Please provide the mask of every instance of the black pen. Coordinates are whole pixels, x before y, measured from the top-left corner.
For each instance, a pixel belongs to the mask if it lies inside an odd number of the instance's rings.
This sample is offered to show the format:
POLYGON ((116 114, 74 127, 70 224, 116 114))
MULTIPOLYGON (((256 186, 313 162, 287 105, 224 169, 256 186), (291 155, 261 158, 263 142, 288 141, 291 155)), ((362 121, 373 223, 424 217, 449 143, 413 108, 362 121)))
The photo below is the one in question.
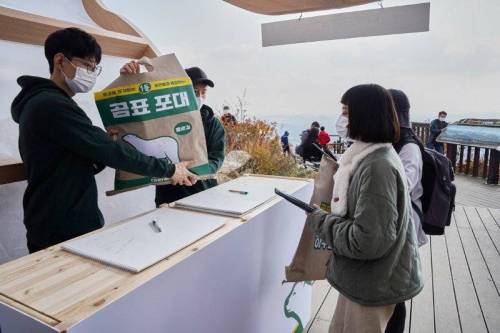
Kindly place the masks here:
POLYGON ((229 192, 236 193, 244 195, 246 195, 249 193, 246 191, 234 190, 230 189, 229 192))
POLYGON ((152 223, 153 227, 159 232, 162 232, 162 229, 161 228, 155 220, 153 220, 152 223))

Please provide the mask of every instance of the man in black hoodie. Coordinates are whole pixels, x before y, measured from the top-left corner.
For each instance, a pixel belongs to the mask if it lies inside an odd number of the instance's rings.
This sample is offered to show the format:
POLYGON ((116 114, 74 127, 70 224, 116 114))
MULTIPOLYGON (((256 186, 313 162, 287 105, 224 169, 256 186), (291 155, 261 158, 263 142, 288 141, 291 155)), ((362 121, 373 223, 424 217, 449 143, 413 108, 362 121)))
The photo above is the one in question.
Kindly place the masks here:
POLYGON ((26 171, 28 182, 23 201, 24 211, 24 222, 27 229, 28 248, 31 253, 97 229, 103 226, 104 222, 97 203, 97 188, 94 175, 107 166, 146 176, 171 177, 174 182, 190 186, 197 182, 197 177, 187 170, 188 162, 181 162, 174 165, 162 160, 144 155, 132 147, 112 140, 104 130, 93 125, 90 119, 71 97, 78 93, 84 93, 91 90, 100 71, 101 49, 94 37, 77 28, 67 28, 52 33, 45 42, 45 55, 49 63, 50 79, 30 76, 22 76, 17 80, 22 89, 12 104, 12 117, 19 125, 19 149, 26 171))

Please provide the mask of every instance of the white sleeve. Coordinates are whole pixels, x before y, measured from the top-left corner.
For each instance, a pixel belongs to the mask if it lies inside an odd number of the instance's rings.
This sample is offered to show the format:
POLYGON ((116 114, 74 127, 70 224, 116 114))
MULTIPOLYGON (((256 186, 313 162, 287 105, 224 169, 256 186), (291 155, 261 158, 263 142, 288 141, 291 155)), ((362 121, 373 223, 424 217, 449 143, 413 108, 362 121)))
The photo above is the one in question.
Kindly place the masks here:
POLYGON ((420 149, 417 144, 413 143, 409 143, 404 145, 399 153, 400 158, 404 167, 405 172, 410 193, 412 193, 417 185, 421 182, 422 174, 423 163, 420 149))

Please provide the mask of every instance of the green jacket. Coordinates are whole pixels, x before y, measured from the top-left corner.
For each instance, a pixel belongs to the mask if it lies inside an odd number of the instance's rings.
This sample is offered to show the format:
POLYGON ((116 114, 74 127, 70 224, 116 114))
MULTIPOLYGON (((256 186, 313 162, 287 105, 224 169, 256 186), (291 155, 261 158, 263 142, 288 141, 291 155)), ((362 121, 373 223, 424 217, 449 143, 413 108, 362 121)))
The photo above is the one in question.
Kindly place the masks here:
MULTIPOLYGON (((222 165, 224 160, 225 138, 225 133, 224 128, 220 121, 215 117, 211 108, 206 105, 203 105, 200 111, 204 129, 208 155, 208 162, 211 174, 215 174, 222 165)), ((166 203, 170 203, 181 199, 188 196, 202 191, 217 185, 217 182, 214 178, 209 180, 199 181, 194 186, 167 185, 157 186, 155 200, 157 206, 166 203)))
POLYGON ((410 222, 411 203, 405 182, 404 170, 394 148, 381 148, 368 155, 359 165, 350 182, 347 199, 347 213, 345 217, 330 215, 319 209, 309 215, 307 222, 314 232, 331 246, 333 254, 328 264, 327 279, 337 290, 351 300, 359 304, 376 306, 400 303, 417 295, 423 288, 421 268, 415 231, 410 222))
POLYGON ((27 241, 39 248, 47 247, 97 229, 103 225, 103 217, 98 208, 96 183, 93 175, 107 166, 143 175, 161 177, 170 177, 175 171, 175 165, 142 154, 130 146, 113 141, 103 129, 94 126, 85 113, 70 96, 48 79, 28 76, 22 76, 17 80, 22 89, 11 105, 12 118, 19 124, 19 150, 26 170, 28 183, 23 202, 24 210, 24 221, 27 231, 27 241))

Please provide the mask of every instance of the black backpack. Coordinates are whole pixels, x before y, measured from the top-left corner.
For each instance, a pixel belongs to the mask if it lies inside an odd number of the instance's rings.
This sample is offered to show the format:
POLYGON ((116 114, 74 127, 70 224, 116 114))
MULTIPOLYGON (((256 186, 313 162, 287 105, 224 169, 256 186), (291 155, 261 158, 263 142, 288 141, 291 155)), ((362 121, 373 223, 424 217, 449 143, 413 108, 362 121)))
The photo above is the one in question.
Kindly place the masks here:
POLYGON ((421 198, 422 206, 422 210, 412 202, 412 206, 419 215, 423 230, 428 235, 443 235, 445 227, 450 225, 452 212, 455 210, 455 202, 456 188, 453 183, 454 179, 454 173, 451 161, 444 155, 434 150, 425 148, 414 132, 410 130, 404 134, 403 133, 400 141, 394 145, 395 149, 399 153, 402 147, 408 143, 414 143, 418 145, 422 154, 423 166, 422 178, 423 194, 421 198))

